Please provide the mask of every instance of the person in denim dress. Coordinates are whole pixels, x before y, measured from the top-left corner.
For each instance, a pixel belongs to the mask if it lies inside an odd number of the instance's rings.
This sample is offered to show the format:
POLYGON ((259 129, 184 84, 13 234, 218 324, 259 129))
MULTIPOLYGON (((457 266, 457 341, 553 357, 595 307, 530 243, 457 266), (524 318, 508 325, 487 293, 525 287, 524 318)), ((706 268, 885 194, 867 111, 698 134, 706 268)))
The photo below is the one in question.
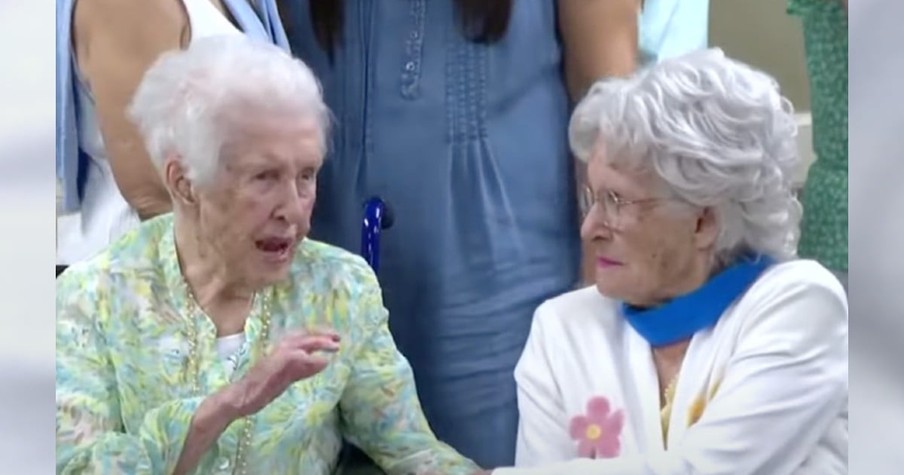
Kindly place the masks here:
POLYGON ((612 0, 607 2, 399 0, 285 0, 280 7, 293 53, 310 65, 320 80, 335 120, 330 153, 318 178, 319 193, 312 224, 312 237, 359 253, 363 202, 378 195, 394 208, 394 226, 382 233, 379 277, 390 314, 390 327, 400 349, 412 364, 423 408, 437 436, 485 467, 513 464, 518 418, 513 370, 527 337, 533 311, 547 299, 571 289, 582 281, 575 165, 568 151, 566 128, 572 104, 596 78, 632 73, 636 61, 639 0, 612 0))

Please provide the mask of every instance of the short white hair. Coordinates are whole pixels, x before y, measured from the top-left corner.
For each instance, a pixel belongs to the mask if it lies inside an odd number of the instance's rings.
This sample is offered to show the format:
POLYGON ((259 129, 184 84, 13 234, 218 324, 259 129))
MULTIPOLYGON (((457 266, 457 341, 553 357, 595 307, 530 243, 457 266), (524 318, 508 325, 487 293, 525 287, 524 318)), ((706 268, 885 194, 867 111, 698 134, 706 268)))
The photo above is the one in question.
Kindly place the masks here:
POLYGON ((757 252, 781 259, 792 258, 796 253, 802 209, 792 190, 792 180, 799 162, 796 140, 797 128, 791 103, 780 94, 777 82, 766 74, 726 57, 720 49, 709 49, 662 61, 630 77, 597 82, 576 108, 569 125, 569 140, 575 156, 586 162, 597 144, 604 145, 608 159, 623 162, 631 168, 655 172, 665 184, 672 195, 694 206, 714 208, 720 229, 715 256, 723 263, 731 262, 741 252, 757 252))
POLYGON ((162 54, 145 74, 133 98, 128 112, 144 139, 147 151, 158 170, 162 170, 165 159, 174 153, 181 156, 189 179, 200 184, 209 183, 220 169, 224 142, 235 130, 238 120, 244 118, 255 120, 253 114, 270 113, 289 114, 293 117, 310 117, 318 122, 322 149, 325 154, 330 121, 329 111, 323 100, 321 86, 311 70, 302 62, 276 46, 252 39, 243 34, 229 34, 195 39, 186 50, 175 50, 162 54))

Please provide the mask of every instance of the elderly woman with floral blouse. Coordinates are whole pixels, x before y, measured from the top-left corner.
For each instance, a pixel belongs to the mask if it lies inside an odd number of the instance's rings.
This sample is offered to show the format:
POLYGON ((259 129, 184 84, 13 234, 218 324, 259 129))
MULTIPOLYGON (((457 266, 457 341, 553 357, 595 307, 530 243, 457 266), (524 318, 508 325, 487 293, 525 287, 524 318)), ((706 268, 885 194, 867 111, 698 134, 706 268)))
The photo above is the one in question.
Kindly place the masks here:
POLYGON ((317 81, 308 68, 274 46, 235 35, 197 40, 185 51, 167 53, 147 72, 132 102, 131 112, 173 200, 174 212, 146 222, 95 258, 72 266, 57 281, 57 473, 185 474, 189 473, 326 474, 334 471, 343 436, 362 448, 389 474, 472 474, 480 469, 435 438, 421 413, 409 365, 393 344, 375 275, 361 258, 307 238, 316 179, 325 151, 328 116, 317 81))
POLYGON ((596 254, 596 285, 549 300, 537 310, 528 342, 516 370, 520 423, 516 468, 496 470, 496 475, 764 475, 847 475, 847 301, 841 283, 820 263, 795 257, 801 208, 790 187, 798 162, 793 113, 771 77, 711 50, 667 60, 629 78, 597 83, 577 108, 570 126, 575 154, 588 161, 587 211, 581 234, 596 254))

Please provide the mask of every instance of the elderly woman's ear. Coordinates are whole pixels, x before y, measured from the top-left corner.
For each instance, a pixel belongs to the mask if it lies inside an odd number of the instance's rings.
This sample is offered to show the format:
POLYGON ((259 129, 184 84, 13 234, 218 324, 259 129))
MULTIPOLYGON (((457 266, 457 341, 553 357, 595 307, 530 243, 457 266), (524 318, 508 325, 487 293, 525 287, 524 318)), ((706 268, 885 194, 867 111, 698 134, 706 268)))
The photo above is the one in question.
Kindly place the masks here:
POLYGON ((190 206, 196 204, 197 200, 193 185, 186 175, 185 168, 179 160, 175 158, 166 159, 164 166, 164 181, 172 196, 175 203, 190 206))
POLYGON ((698 215, 696 223, 695 240, 698 250, 714 250, 719 234, 719 228, 718 219, 714 208, 710 207, 705 207, 698 215))

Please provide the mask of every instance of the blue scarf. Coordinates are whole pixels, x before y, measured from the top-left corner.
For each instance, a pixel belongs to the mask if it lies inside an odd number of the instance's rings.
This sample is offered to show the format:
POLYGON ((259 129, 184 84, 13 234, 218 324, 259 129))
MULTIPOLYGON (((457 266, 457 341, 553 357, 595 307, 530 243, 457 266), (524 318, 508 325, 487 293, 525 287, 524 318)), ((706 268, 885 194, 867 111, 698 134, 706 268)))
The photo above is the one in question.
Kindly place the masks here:
POLYGON ((622 315, 635 330, 654 347, 661 347, 691 338, 698 331, 714 326, 718 320, 728 307, 747 291, 763 272, 776 261, 766 256, 757 255, 743 257, 734 264, 714 276, 700 288, 690 293, 676 298, 658 307, 652 308, 638 308, 622 302, 621 307, 622 315))

